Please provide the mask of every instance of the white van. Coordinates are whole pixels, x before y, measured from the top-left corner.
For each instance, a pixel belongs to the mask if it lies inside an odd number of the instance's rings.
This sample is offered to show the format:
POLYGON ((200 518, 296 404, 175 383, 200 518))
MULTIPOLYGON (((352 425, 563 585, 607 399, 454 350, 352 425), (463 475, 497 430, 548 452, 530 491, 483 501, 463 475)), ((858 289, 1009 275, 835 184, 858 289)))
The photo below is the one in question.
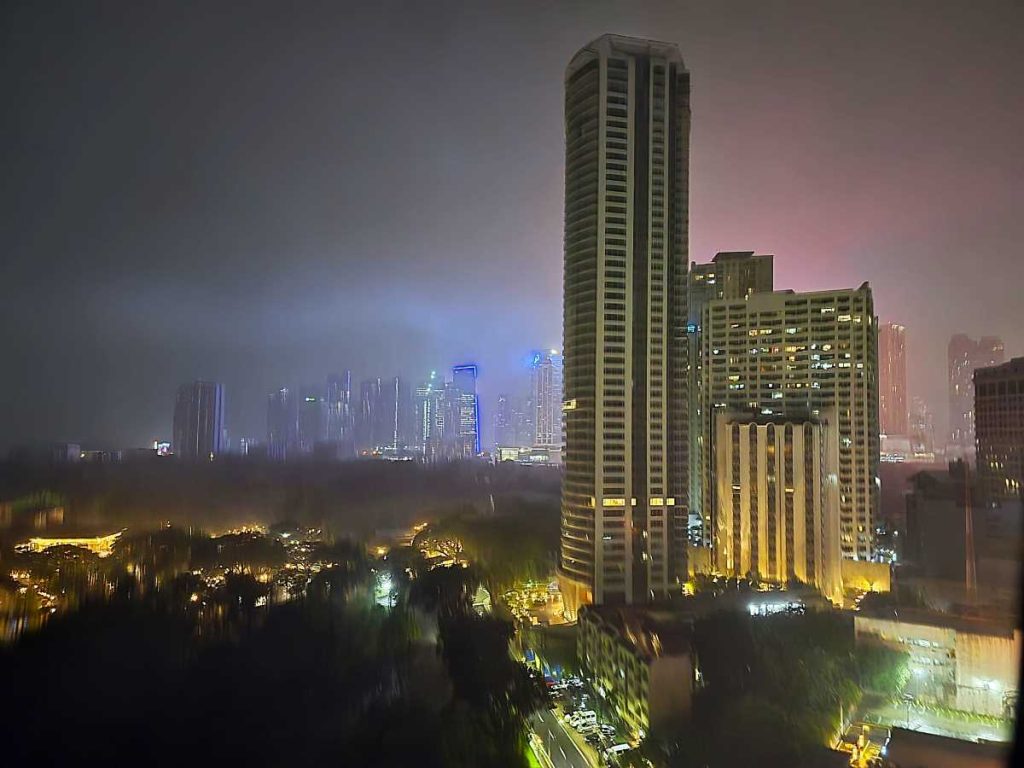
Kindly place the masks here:
POLYGON ((574 728, 579 729, 586 727, 596 727, 597 723, 597 719, 596 712, 592 710, 582 710, 573 714, 570 718, 569 722, 574 728))

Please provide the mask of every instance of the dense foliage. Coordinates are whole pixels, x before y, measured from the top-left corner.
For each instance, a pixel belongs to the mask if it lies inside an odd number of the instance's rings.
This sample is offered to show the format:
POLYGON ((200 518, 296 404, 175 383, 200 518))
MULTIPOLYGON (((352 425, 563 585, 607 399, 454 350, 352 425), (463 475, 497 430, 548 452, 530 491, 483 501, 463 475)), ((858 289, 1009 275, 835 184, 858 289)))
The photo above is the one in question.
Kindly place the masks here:
MULTIPOLYGON (((0 680, 19 697, 0 722, 6 764, 198 765, 521 766, 527 715, 543 700, 539 684, 508 656, 510 625, 472 613, 464 596, 476 589, 476 576, 468 569, 451 569, 427 576, 412 599, 422 611, 430 594, 437 616, 439 644, 419 639, 409 605, 403 600, 391 611, 370 604, 366 587, 373 574, 353 549, 352 558, 318 573, 301 599, 258 609, 257 604, 268 588, 246 573, 231 572, 213 597, 215 610, 230 630, 208 635, 192 596, 196 577, 187 571, 162 582, 159 589, 144 589, 132 578, 121 579, 114 595, 58 617, 0 653, 0 680)), ((167 544, 182 544, 178 537, 167 535, 167 544)), ((336 545, 335 559, 347 550, 336 545)))
POLYGON ((557 551, 559 532, 559 519, 556 503, 531 502, 516 498, 507 500, 497 514, 480 514, 472 510, 458 510, 433 524, 420 535, 420 541, 459 541, 463 553, 471 562, 479 564, 483 570, 488 587, 493 594, 499 594, 512 586, 518 581, 547 579, 553 571, 557 551))

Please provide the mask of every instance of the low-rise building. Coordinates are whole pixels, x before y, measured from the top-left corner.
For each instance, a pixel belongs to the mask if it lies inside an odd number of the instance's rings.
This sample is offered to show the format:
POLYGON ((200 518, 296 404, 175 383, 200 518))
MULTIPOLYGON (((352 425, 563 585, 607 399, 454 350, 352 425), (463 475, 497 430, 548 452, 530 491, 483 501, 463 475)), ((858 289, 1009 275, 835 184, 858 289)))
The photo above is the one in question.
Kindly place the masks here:
POLYGON ((869 615, 858 614, 855 618, 856 643, 877 643, 909 653, 911 674, 906 693, 921 703, 938 705, 982 715, 1012 718, 1017 703, 1022 643, 1021 630, 1008 624, 919 610, 900 608, 887 610, 885 614, 869 615))
POLYGON ((691 710, 695 675, 690 643, 691 623, 676 614, 630 607, 588 606, 580 610, 577 651, 584 673, 606 704, 629 730, 634 739, 641 740, 650 733, 670 729, 688 718, 691 710))

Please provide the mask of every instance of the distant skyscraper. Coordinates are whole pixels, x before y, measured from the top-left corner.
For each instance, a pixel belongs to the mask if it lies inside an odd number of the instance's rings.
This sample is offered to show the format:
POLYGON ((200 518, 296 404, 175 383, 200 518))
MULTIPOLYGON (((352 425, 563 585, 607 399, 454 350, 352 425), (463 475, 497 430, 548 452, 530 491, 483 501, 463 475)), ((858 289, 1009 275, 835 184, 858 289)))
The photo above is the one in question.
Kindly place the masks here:
POLYGON ((400 377, 396 376, 386 381, 386 391, 382 391, 382 405, 379 418, 380 447, 396 449, 401 447, 402 435, 402 415, 403 389, 400 377))
POLYGON ((565 75, 564 348, 565 445, 559 578, 568 613, 587 603, 641 603, 673 593, 686 577, 687 475, 687 361, 686 326, 690 80, 676 45, 606 34, 584 47, 571 59, 565 75))
POLYGON ((457 439, 457 454, 465 457, 478 455, 481 451, 480 436, 480 410, 476 384, 478 376, 478 367, 474 364, 453 366, 453 384, 458 394, 457 439))
POLYGON ((327 439, 332 442, 340 444, 347 440, 351 441, 352 437, 351 433, 353 424, 351 394, 351 371, 346 371, 340 375, 335 374, 328 377, 326 397, 327 417, 327 439))
POLYGON ((973 371, 979 368, 999 365, 1004 362, 1004 347, 1002 341, 995 337, 983 337, 977 341, 958 333, 951 338, 948 347, 949 405, 949 448, 951 453, 962 456, 972 454, 975 448, 973 371))
POLYGON ((909 432, 908 421, 907 380, 905 345, 905 327, 894 323, 882 323, 879 328, 878 348, 879 364, 879 397, 880 427, 882 434, 906 436, 909 432))
POLYGON ((1004 364, 992 367, 978 368, 974 373, 977 454, 978 471, 985 480, 987 491, 993 499, 1021 498, 1024 487, 1024 357, 1018 357, 1004 364))
POLYGON ((433 371, 429 379, 418 386, 414 396, 414 426, 411 446, 432 461, 440 457, 443 432, 443 423, 444 384, 433 371))
POLYGON ((910 442, 913 453, 923 455, 934 454, 935 448, 935 429, 934 416, 923 397, 912 397, 908 425, 910 432, 910 442))
POLYGON ((324 398, 316 387, 307 387, 303 391, 298 403, 298 447, 300 452, 306 454, 312 453, 317 444, 325 441, 327 432, 328 418, 327 405, 324 398))
POLYGON ((189 459, 211 459, 225 451, 224 440, 224 393, 222 385, 212 382, 196 381, 181 386, 178 391, 175 404, 173 426, 173 446, 175 453, 189 459))
POLYGON ((493 419, 492 424, 495 446, 513 447, 517 445, 516 440, 517 436, 514 424, 514 414, 516 410, 516 397, 505 393, 498 395, 493 412, 493 419))
POLYGON ((531 397, 534 407, 534 446, 560 452, 563 445, 562 406, 562 356, 555 350, 534 352, 531 361, 531 397))
MULTIPOLYGON (((832 407, 838 412, 835 422, 839 443, 839 506, 842 555, 852 559, 871 559, 874 551, 874 527, 879 503, 878 466, 880 453, 878 421, 877 364, 877 335, 871 288, 865 283, 859 289, 798 293, 787 291, 752 294, 743 299, 715 299, 704 307, 701 332, 701 414, 703 435, 713 442, 712 430, 716 413, 723 408, 763 416, 820 415, 832 407)), ((713 444, 705 446, 706 459, 702 462, 705 539, 713 542, 714 512, 719 508, 714 460, 717 454, 713 444)))
POLYGON ((386 418, 385 407, 382 401, 384 386, 380 377, 361 382, 357 409, 355 417, 355 444, 358 452, 370 452, 380 447, 379 440, 382 434, 382 425, 386 418))
POLYGON ((267 457, 273 460, 282 461, 292 457, 297 448, 298 416, 297 402, 292 392, 287 388, 282 388, 268 396, 267 423, 267 457))

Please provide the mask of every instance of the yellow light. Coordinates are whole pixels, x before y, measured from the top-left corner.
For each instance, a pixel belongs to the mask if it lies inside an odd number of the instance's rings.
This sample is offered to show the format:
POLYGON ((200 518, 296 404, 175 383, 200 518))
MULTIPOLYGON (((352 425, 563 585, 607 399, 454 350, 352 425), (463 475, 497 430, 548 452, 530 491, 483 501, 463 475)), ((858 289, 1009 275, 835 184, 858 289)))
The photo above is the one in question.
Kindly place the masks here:
POLYGON ((18 545, 16 549, 20 551, 42 552, 49 548, 63 546, 75 547, 87 549, 101 557, 109 556, 112 552, 112 546, 121 535, 122 530, 106 536, 73 538, 48 538, 38 537, 32 538, 26 543, 18 545))

